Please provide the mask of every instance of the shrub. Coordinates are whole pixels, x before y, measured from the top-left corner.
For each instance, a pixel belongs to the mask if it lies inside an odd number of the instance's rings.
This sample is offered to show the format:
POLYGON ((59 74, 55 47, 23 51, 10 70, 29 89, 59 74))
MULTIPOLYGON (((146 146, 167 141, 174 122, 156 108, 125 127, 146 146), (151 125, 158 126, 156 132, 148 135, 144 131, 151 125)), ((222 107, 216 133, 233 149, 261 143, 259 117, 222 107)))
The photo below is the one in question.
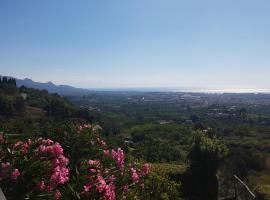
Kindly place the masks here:
POLYGON ((49 139, 29 139, 25 141, 19 141, 14 144, 7 141, 2 133, 0 136, 1 147, 0 162, 1 166, 0 171, 0 183, 2 188, 8 199, 21 199, 25 198, 36 199, 73 199, 101 199, 110 200, 127 198, 133 199, 141 194, 146 178, 150 171, 150 165, 146 163, 142 164, 136 162, 132 163, 126 163, 125 154, 121 148, 112 149, 108 147, 105 141, 101 139, 97 129, 99 126, 83 125, 74 130, 70 129, 70 131, 57 136, 59 139, 59 143, 49 139))
POLYGON ((218 183, 216 175, 217 170, 222 159, 227 154, 227 150, 226 146, 220 143, 218 139, 209 137, 205 134, 201 132, 197 132, 192 136, 191 143, 191 148, 189 153, 188 158, 190 162, 190 165, 185 175, 183 185, 184 191, 187 196, 193 199, 208 200, 216 200, 218 197, 218 183))

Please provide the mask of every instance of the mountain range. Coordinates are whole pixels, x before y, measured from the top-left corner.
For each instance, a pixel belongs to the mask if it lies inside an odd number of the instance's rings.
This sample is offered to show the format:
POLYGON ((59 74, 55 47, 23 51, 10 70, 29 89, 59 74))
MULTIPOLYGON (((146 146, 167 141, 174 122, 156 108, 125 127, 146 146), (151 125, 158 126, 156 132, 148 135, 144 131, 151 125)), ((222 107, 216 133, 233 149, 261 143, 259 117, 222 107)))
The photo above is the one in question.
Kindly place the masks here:
POLYGON ((18 87, 23 86, 31 88, 33 88, 41 90, 46 90, 50 93, 57 93, 60 95, 66 96, 71 95, 86 95, 90 93, 91 91, 87 89, 78 88, 67 85, 57 85, 51 82, 42 83, 40 82, 36 82, 28 78, 22 79, 17 79, 16 77, 16 82, 18 87))

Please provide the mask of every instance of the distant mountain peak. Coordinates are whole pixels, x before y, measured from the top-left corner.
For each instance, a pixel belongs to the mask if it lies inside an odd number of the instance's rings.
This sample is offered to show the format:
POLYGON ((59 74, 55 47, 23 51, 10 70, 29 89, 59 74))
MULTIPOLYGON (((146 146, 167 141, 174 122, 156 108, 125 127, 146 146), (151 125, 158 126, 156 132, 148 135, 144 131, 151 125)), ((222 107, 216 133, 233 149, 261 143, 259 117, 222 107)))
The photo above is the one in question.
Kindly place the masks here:
POLYGON ((20 87, 21 86, 42 90, 46 90, 50 93, 57 93, 61 95, 67 96, 68 95, 86 95, 90 93, 90 90, 80 88, 76 88, 68 85, 56 85, 51 81, 44 83, 33 81, 32 79, 26 78, 22 79, 18 79, 16 78, 17 85, 20 87))
POLYGON ((50 81, 46 83, 49 85, 54 85, 54 86, 56 85, 52 82, 50 81))

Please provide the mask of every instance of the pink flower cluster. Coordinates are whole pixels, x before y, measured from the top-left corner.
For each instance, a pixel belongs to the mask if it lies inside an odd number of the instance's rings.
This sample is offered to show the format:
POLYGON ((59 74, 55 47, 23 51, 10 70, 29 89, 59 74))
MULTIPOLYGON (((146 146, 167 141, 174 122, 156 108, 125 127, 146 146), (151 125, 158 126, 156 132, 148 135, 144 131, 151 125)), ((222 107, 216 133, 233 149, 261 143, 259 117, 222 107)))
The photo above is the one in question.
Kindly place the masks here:
MULTIPOLYGON (((21 153, 25 156, 28 155, 46 163, 49 164, 49 173, 42 177, 40 181, 37 185, 37 190, 42 191, 55 192, 55 199, 59 199, 61 196, 60 190, 57 190, 58 186, 65 184, 69 179, 69 170, 67 167, 69 160, 63 154, 63 149, 60 144, 49 139, 44 139, 40 138, 40 139, 33 141, 29 139, 25 142, 19 141, 12 146, 12 151, 13 153, 17 152, 21 153)), ((11 180, 16 180, 20 175, 19 169, 14 169, 11 173, 11 180)), ((9 163, 7 163, 3 166, 6 170, 9 167, 9 163)), ((0 172, 5 171, 4 169, 0 172)))
POLYGON ((25 154, 29 153, 29 149, 31 144, 32 144, 32 140, 30 139, 29 139, 25 142, 19 141, 14 144, 13 149, 14 150, 19 150, 24 154, 25 154))
POLYGON ((12 169, 12 165, 8 162, 3 163, 1 164, 0 173, 0 180, 4 178, 8 178, 9 177, 12 181, 16 181, 17 179, 20 175, 20 171, 16 168, 12 169))
POLYGON ((140 178, 138 174, 136 169, 132 167, 130 168, 131 174, 131 178, 134 183, 138 183, 140 178))
POLYGON ((3 168, 0 168, 4 171, 9 171, 7 170, 11 169, 11 164, 8 162, 4 163, 2 163, 1 166, 3 168))
POLYGON ((92 133, 96 133, 98 130, 102 130, 102 127, 98 125, 84 124, 82 125, 80 125, 77 130, 77 133, 81 133, 86 130, 90 130, 92 133))
POLYGON ((150 165, 146 163, 140 169, 136 169, 134 166, 130 166, 131 175, 129 175, 129 170, 125 171, 124 164, 124 160, 125 156, 123 151, 120 147, 116 150, 103 150, 103 159, 111 158, 114 162, 115 168, 111 165, 107 167, 103 166, 103 160, 88 160, 89 170, 90 174, 88 183, 84 185, 83 189, 83 193, 85 194, 95 190, 102 195, 102 199, 109 200, 116 200, 116 191, 119 187, 122 192, 124 196, 129 190, 129 185, 125 182, 121 187, 115 185, 115 180, 119 180, 117 182, 124 180, 126 175, 130 176, 130 186, 138 185, 142 190, 144 186, 143 182, 141 178, 147 176, 150 171, 150 165))
POLYGON ((17 180, 17 179, 20 175, 20 173, 18 169, 16 168, 12 171, 11 176, 12 181, 13 180, 17 180))
POLYGON ((87 129, 91 129, 92 131, 92 125, 88 124, 83 124, 85 125, 80 125, 77 130, 77 133, 81 133, 85 130, 87 129))
POLYGON ((55 192, 54 197, 54 199, 58 200, 58 198, 59 200, 62 196, 61 192, 57 189, 55 192))
MULTIPOLYGON (((94 159, 88 160, 89 169, 88 181, 84 184, 82 194, 89 195, 89 198, 92 198, 91 194, 95 194, 96 192, 101 195, 100 199, 109 200, 116 200, 116 194, 122 194, 124 199, 126 194, 132 187, 137 187, 144 188, 143 179, 150 171, 150 164, 144 164, 140 169, 134 166, 130 166, 130 168, 125 168, 125 156, 124 152, 121 148, 115 149, 108 149, 105 141, 101 139, 96 135, 91 135, 91 139, 90 141, 92 148, 96 148, 100 151, 101 150, 103 154, 98 160, 94 159)), ((84 130, 84 126, 78 129, 80 130, 84 130)))
POLYGON ((138 183, 141 177, 147 176, 150 172, 150 164, 147 163, 143 164, 143 165, 139 173, 134 167, 132 167, 130 168, 131 174, 131 178, 134 183, 138 183))
POLYGON ((113 175, 109 177, 105 180, 105 179, 102 175, 98 174, 97 176, 90 176, 89 179, 89 183, 85 184, 83 189, 83 193, 87 193, 91 190, 89 189, 95 188, 97 192, 101 194, 105 200, 115 200, 116 198, 114 182, 115 178, 113 175), (108 183, 106 181, 107 179, 108 183))
POLYGON ((51 145, 47 145, 41 144, 38 148, 38 152, 42 154, 47 154, 52 156, 55 157, 59 156, 63 154, 63 150, 60 144, 58 143, 56 143, 51 145))
POLYGON ((105 199, 110 200, 114 200, 115 198, 115 187, 113 183, 113 180, 115 179, 110 179, 109 184, 106 183, 106 182, 102 176, 98 175, 97 178, 97 182, 96 187, 99 192, 100 193, 104 193, 104 195, 105 199))
POLYGON ((120 148, 116 149, 118 150, 112 150, 112 157, 116 162, 118 167, 121 169, 124 167, 124 153, 122 149, 120 148))
POLYGON ((101 146, 106 146, 106 142, 103 140, 99 138, 97 138, 97 143, 101 146))
MULTIPOLYGON (((149 174, 150 170, 150 165, 146 163, 140 167, 137 163, 125 167, 125 156, 124 152, 121 148, 115 149, 108 149, 105 141, 99 138, 97 134, 93 134, 87 135, 87 140, 82 142, 81 137, 78 133, 87 133, 88 129, 92 133, 94 132, 94 126, 86 124, 78 127, 75 139, 78 137, 80 144, 88 146, 91 142, 90 149, 90 156, 94 156, 96 157, 87 161, 87 180, 82 189, 82 193, 79 195, 85 195, 92 199, 114 200, 122 197, 116 197, 116 194, 122 196, 124 199, 128 192, 134 187, 144 188, 143 178, 149 174)), ((37 160, 40 165, 43 166, 43 161, 46 167, 45 174, 41 173, 42 175, 37 174, 39 181, 35 188, 37 192, 49 192, 54 194, 54 198, 58 200, 62 197, 59 187, 69 181, 70 172, 67 166, 69 162, 68 158, 64 156, 63 148, 60 144, 49 139, 43 139, 41 138, 37 140, 20 141, 11 146, 11 154, 15 155, 19 158, 23 157, 29 158, 32 160, 37 160)), ((24 173, 10 164, 9 162, 5 162, 0 167, 0 182, 2 177, 7 177, 12 181, 19 181, 20 175, 24 173)), ((86 161, 87 157, 81 157, 82 163, 81 167, 78 167, 79 173, 84 176, 86 161)), ((0 144, 6 141, 4 136, 0 133, 0 144)), ((80 151, 80 148, 76 150, 80 151)), ((79 174, 73 174, 76 176, 79 174)), ((15 163, 14 161, 9 161, 15 163)))
POLYGON ((143 165, 141 171, 141 175, 144 176, 148 175, 150 172, 150 164, 146 163, 144 164, 143 165))
MULTIPOLYGON (((83 189, 83 193, 88 193, 92 189, 97 191, 102 197, 102 199, 109 200, 115 200, 116 198, 116 188, 113 182, 117 179, 116 178, 112 171, 104 166, 102 164, 102 160, 89 160, 88 162, 89 166, 89 170, 90 174, 88 183, 84 185, 83 189)), ((124 155, 123 151, 119 148, 118 150, 112 150, 110 154, 110 150, 103 150, 104 154, 104 158, 106 159, 109 157, 113 159, 119 168, 123 168, 124 162, 124 155)))
MULTIPOLYGON (((50 161, 51 169, 51 174, 49 183, 47 185, 47 189, 48 191, 52 191, 60 185, 62 185, 68 181, 69 179, 69 170, 67 167, 69 161, 63 154, 63 150, 60 144, 56 142, 55 144, 52 140, 49 140, 39 139, 39 145, 36 150, 38 153, 39 157, 43 160, 45 160, 50 161)), ((38 189, 44 190, 46 186, 45 185, 44 180, 43 182, 41 181, 38 185, 38 189)))
POLYGON ((37 184, 37 189, 40 191, 42 191, 46 189, 46 186, 44 181, 43 180, 41 181, 37 184))

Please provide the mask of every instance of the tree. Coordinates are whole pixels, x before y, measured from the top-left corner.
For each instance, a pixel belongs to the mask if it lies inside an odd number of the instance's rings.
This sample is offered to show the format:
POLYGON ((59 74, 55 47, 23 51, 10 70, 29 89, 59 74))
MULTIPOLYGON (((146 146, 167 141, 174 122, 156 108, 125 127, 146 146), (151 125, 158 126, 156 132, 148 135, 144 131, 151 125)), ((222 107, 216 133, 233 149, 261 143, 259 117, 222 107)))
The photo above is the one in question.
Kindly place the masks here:
POLYGON ((251 134, 251 130, 249 126, 244 124, 239 125, 237 128, 236 128, 234 132, 235 132, 235 135, 239 136, 240 138, 244 138, 242 137, 247 136, 251 134))
POLYGON ((189 119, 192 120, 193 123, 196 123, 200 121, 200 118, 196 115, 191 115, 189 119))
POLYGON ((20 112, 24 111, 25 107, 25 102, 23 98, 24 97, 18 96, 16 97, 15 98, 14 107, 18 113, 22 113, 20 112))
POLYGON ((217 170, 221 161, 226 154, 227 156, 227 150, 226 146, 220 143, 218 139, 209 137, 205 134, 201 132, 197 132, 192 136, 191 143, 191 148, 189 152, 188 157, 190 165, 187 171, 184 176, 183 186, 185 195, 191 199, 202 200, 218 200, 218 183, 216 175, 217 170))
POLYGON ((8 116, 13 115, 15 110, 14 109, 12 98, 7 97, 9 96, 3 95, 1 96, 0 97, 0 113, 1 115, 5 115, 8 116))

